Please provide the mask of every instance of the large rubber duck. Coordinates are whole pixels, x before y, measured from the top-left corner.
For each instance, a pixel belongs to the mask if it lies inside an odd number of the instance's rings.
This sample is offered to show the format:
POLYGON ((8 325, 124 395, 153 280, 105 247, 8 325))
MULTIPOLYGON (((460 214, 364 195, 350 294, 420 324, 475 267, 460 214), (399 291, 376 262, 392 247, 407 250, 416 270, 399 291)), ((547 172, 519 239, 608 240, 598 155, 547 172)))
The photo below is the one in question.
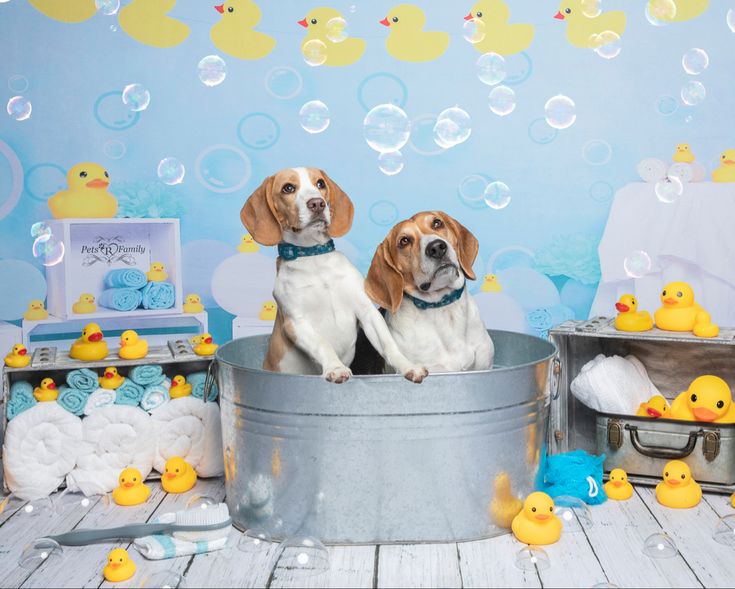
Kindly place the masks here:
POLYGON ((495 523, 502 528, 510 528, 514 518, 520 513, 523 508, 523 502, 512 493, 510 477, 506 472, 501 472, 496 477, 494 481, 494 486, 495 492, 490 505, 490 512, 495 523))
POLYGON ((129 36, 141 43, 161 48, 173 47, 182 43, 190 34, 189 26, 176 19, 166 16, 176 6, 176 0, 133 0, 120 10, 118 19, 121 27, 129 36))
POLYGON ((598 14, 592 17, 585 14, 584 5, 585 0, 563 0, 557 13, 554 18, 567 22, 567 40, 574 46, 584 48, 595 48, 595 37, 608 31, 622 36, 626 26, 626 14, 622 11, 611 11, 598 14))
POLYGON ((15 344, 9 353, 5 356, 4 361, 5 365, 11 368, 22 368, 28 366, 31 361, 31 357, 24 345, 20 344, 15 344))
POLYGON ((680 332, 692 332, 699 337, 716 337, 719 332, 719 327, 712 323, 710 314, 705 311, 695 300, 693 290, 687 282, 678 281, 667 284, 660 297, 663 304, 654 314, 655 324, 659 329, 680 332))
POLYGON ((728 149, 721 154, 720 161, 720 166, 712 171, 712 179, 714 182, 723 183, 735 182, 735 149, 728 149))
POLYGON ((168 280, 168 274, 165 270, 164 264, 159 262, 151 262, 149 271, 145 274, 148 281, 153 282, 160 282, 168 280))
POLYGON ((604 484, 603 487, 608 499, 619 501, 627 500, 631 498, 634 491, 633 487, 628 481, 627 473, 623 469, 617 468, 611 471, 609 481, 604 484))
POLYGON ((68 189, 58 192, 48 199, 48 205, 53 218, 111 218, 116 216, 118 204, 116 198, 106 190, 110 183, 108 173, 101 165, 90 162, 75 164, 67 174, 68 189))
POLYGON ((680 163, 691 163, 695 161, 695 157, 690 148, 689 144, 681 143, 683 144, 677 144, 676 149, 672 157, 672 161, 680 163))
POLYGON ((219 345, 213 343, 213 339, 210 333, 206 333, 201 335, 201 341, 193 347, 195 354, 202 356, 208 356, 214 354, 219 345))
POLYGON ((511 55, 519 53, 527 49, 533 40, 535 32, 534 26, 530 24, 509 24, 510 11, 506 3, 501 0, 481 0, 474 5, 465 19, 481 22, 483 26, 484 37, 478 42, 473 44, 474 48, 483 54, 493 52, 502 55, 511 55))
POLYGON ((192 391, 192 385, 186 382, 185 376, 180 375, 176 375, 171 381, 171 385, 169 391, 170 398, 174 399, 183 397, 191 395, 192 391))
POLYGON ((186 295, 185 300, 183 307, 184 313, 189 313, 193 314, 200 313, 204 311, 204 307, 202 303, 199 295, 195 294, 186 295))
POLYGON ((45 309, 44 304, 42 300, 32 300, 29 304, 27 309, 23 315, 24 319, 32 321, 37 321, 47 319, 49 315, 47 310, 45 309))
POLYGON ((125 378, 119 374, 117 368, 113 367, 107 367, 104 372, 103 376, 99 377, 98 380, 100 387, 106 389, 114 390, 120 387, 125 382, 125 378))
POLYGON ((161 483, 164 490, 169 493, 183 493, 188 491, 194 487, 197 480, 197 476, 194 468, 181 457, 176 456, 168 459, 166 463, 163 475, 161 479, 161 483))
POLYGON ((670 407, 666 398, 660 395, 655 395, 645 403, 641 403, 636 413, 636 416, 643 417, 647 417, 655 419, 662 418, 671 418, 670 407))
POLYGON ((134 506, 145 502, 148 498, 151 492, 150 488, 144 484, 141 472, 135 468, 129 467, 121 471, 118 481, 120 485, 112 491, 112 497, 117 505, 126 506, 134 506))
POLYGON ((302 52, 306 56, 310 53, 312 44, 306 45, 312 41, 320 41, 324 46, 317 44, 324 53, 325 59, 320 65, 333 66, 337 67, 350 65, 358 61, 362 56, 365 50, 365 40, 351 37, 341 40, 333 41, 330 36, 334 37, 329 30, 328 23, 334 19, 343 19, 342 13, 332 8, 324 7, 312 9, 304 19, 300 20, 298 24, 306 28, 307 33, 302 40, 301 47, 302 52))
POLYGON ((269 301, 262 304, 261 310, 259 314, 259 319, 265 321, 273 321, 276 319, 277 309, 277 304, 273 301, 269 301))
POLYGON ((108 354, 108 348, 101 330, 98 324, 94 323, 89 323, 84 328, 82 332, 81 337, 72 344, 69 354, 71 358, 83 361, 96 361, 104 359, 108 354))
POLYGON ((550 496, 542 492, 533 492, 525 499, 522 511, 513 519, 511 528, 514 535, 520 542, 532 545, 545 545, 552 544, 558 541, 561 535, 562 527, 562 522, 554 513, 554 502, 550 496))
POLYGON ((653 320, 647 311, 637 311, 637 301, 634 295, 628 294, 624 294, 615 305, 618 312, 614 324, 616 329, 620 331, 633 332, 640 332, 647 331, 653 328, 653 320))
POLYGON ((391 9, 386 17, 380 23, 391 29, 386 42, 386 48, 388 53, 398 60, 412 62, 419 62, 435 60, 445 53, 449 43, 449 36, 447 32, 429 31, 423 30, 426 20, 426 16, 421 8, 413 4, 399 4, 391 9))
POLYGON ((95 297, 89 293, 82 293, 77 302, 73 303, 72 308, 73 313, 78 314, 86 314, 95 313, 97 309, 95 301, 95 297))
POLYGON ((29 0, 29 3, 40 12, 46 16, 55 20, 67 23, 79 23, 87 20, 96 14, 97 9, 95 0, 29 0))
POLYGON ((496 274, 489 274, 484 276, 484 281, 480 288, 481 292, 501 292, 502 288, 497 279, 496 274))
POLYGON ((714 375, 705 375, 697 378, 690 385, 688 390, 680 393, 671 404, 670 419, 719 423, 735 423, 735 409, 730 388, 724 380, 714 375))
POLYGON ((242 235, 241 243, 237 246, 237 250, 242 253, 254 253, 259 251, 259 245, 255 241, 251 235, 249 233, 242 235))
POLYGON ((45 378, 40 382, 40 386, 34 389, 33 395, 37 402, 44 402, 55 401, 58 396, 58 391, 55 383, 52 378, 45 378))
POLYGON ((131 360, 144 358, 148 352, 148 344, 146 340, 140 339, 136 331, 132 330, 126 330, 121 334, 120 343, 120 348, 118 352, 119 357, 123 359, 131 360))
POLYGON ((123 582, 132 578, 136 571, 136 566, 128 554, 127 550, 120 548, 116 548, 109 552, 107 564, 103 570, 104 577, 108 582, 115 583, 123 582))
POLYGON ((677 22, 690 20, 696 18, 706 10, 710 0, 674 0, 670 3, 662 3, 661 0, 648 0, 648 11, 659 20, 671 22, 677 22), (666 7, 662 14, 657 14, 656 5, 666 7), (668 5, 675 5, 675 11, 669 12, 668 5))
POLYGON ((681 509, 694 507, 700 502, 702 495, 702 491, 700 485, 692 478, 690 469, 688 465, 682 461, 678 460, 672 460, 665 465, 663 473, 663 481, 657 485, 655 493, 657 501, 667 507, 681 509))
POLYGON ((254 60, 261 59, 270 54, 276 44, 276 40, 272 37, 252 29, 261 21, 261 11, 258 5, 251 0, 228 0, 222 4, 213 7, 222 15, 220 19, 210 30, 210 37, 215 46, 223 52, 236 58, 246 60, 254 60))

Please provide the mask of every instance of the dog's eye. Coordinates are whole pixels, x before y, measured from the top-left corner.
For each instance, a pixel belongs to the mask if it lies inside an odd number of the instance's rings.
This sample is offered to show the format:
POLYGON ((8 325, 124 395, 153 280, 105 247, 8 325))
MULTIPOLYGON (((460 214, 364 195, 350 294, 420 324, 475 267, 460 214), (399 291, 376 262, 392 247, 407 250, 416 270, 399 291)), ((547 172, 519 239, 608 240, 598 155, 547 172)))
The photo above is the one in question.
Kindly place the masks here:
POLYGON ((282 188, 282 192, 285 193, 289 194, 294 193, 296 189, 294 185, 290 183, 286 183, 282 188))
POLYGON ((319 179, 316 184, 316 187, 319 189, 323 189, 327 186, 326 185, 323 179, 319 179))
POLYGON ((406 236, 402 236, 399 240, 399 247, 403 248, 408 246, 411 242, 411 238, 410 238, 406 236))
POLYGON ((432 221, 432 227, 435 229, 443 228, 444 224, 440 219, 436 218, 432 221))

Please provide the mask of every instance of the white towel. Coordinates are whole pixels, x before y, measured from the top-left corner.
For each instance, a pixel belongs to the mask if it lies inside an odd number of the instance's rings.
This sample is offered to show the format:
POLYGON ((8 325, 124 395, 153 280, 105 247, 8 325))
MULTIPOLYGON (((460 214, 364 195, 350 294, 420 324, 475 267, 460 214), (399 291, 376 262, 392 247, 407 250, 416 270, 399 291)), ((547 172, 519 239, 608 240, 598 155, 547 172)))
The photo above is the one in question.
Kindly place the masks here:
POLYGON ((656 158, 646 158, 637 164, 637 171, 641 179, 645 182, 657 182, 666 178, 668 166, 661 160, 656 158))
POLYGON ((180 456, 192 465, 199 476, 208 477, 223 475, 224 470, 220 416, 218 403, 206 402, 191 395, 169 401, 151 413, 156 432, 156 448, 154 466, 157 471, 164 472, 166 461, 173 456, 180 456))
POLYGON ((46 402, 37 404, 18 415, 8 423, 3 446, 3 461, 6 485, 15 495, 24 500, 33 500, 48 496, 57 489, 74 466, 82 439, 82 420, 54 402, 46 402))
POLYGON ((161 384, 148 386, 145 388, 143 396, 140 402, 141 408, 150 413, 170 400, 169 392, 171 383, 170 379, 165 379, 161 384))
MULTIPOLYGON (((216 532, 222 536, 214 539, 192 542, 178 539, 170 535, 153 535, 135 539, 134 543, 139 552, 145 557, 152 560, 158 560, 208 552, 222 549, 226 547, 228 539, 232 526, 229 525, 216 532)), ((151 523, 171 523, 175 521, 175 513, 168 513, 154 519, 151 523)))
POLYGON ((115 390, 109 389, 99 388, 90 394, 84 409, 84 415, 89 416, 97 409, 104 406, 108 406, 114 404, 115 400, 115 390))

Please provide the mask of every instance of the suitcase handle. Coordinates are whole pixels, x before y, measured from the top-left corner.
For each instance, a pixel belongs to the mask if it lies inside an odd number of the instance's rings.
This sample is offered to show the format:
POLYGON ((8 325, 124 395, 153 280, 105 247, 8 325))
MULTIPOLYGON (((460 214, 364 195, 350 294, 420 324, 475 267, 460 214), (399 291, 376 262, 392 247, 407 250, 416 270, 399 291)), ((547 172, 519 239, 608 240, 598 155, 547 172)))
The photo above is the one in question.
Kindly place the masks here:
POLYGON ((634 448, 641 454, 648 457, 666 459, 680 459, 688 456, 694 451, 697 440, 702 431, 691 431, 689 437, 685 446, 681 448, 674 448, 651 445, 646 445, 641 442, 638 435, 638 427, 630 424, 626 424, 625 429, 629 430, 631 442, 634 448))

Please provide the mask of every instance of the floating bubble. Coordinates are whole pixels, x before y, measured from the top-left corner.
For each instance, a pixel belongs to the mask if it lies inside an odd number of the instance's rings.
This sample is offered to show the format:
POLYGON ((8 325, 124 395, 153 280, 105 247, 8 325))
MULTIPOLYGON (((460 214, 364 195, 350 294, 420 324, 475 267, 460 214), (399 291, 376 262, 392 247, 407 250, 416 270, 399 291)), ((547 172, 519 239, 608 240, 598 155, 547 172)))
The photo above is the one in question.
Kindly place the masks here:
POLYGON ((151 573, 145 572, 143 577, 140 581, 139 588, 158 588, 173 589, 185 587, 184 578, 178 573, 172 570, 168 570, 151 573))
POLYGON ((628 277, 633 278, 640 278, 647 274, 651 271, 652 263, 650 256, 645 251, 639 250, 635 250, 628 255, 624 260, 624 269, 628 277))
POLYGON ((590 187, 589 193, 591 198, 596 202, 605 203, 611 201, 614 193, 614 189, 608 182, 600 181, 595 181, 590 187))
POLYGON ((160 161, 157 167, 157 174, 160 180, 169 185, 175 185, 179 184, 183 181, 185 174, 185 167, 176 157, 167 157, 160 160, 160 161))
POLYGON ((728 547, 735 548, 735 514, 731 514, 720 518, 713 533, 713 539, 719 543, 728 547))
POLYGON ((117 90, 105 93, 99 96, 94 105, 94 114, 96 119, 99 124, 108 129, 116 131, 120 131, 133 127, 140 119, 140 113, 132 111, 121 101, 122 91, 117 90))
POLYGON ((186 506, 186 510, 206 510, 219 505, 218 501, 212 497, 207 495, 194 495, 187 501, 186 506))
POLYGON ((709 62, 709 56, 703 49, 697 48, 693 48, 685 53, 682 58, 682 66, 686 73, 692 75, 698 75, 708 68, 709 62))
POLYGON ((488 179, 478 174, 471 174, 463 178, 460 182, 458 188, 458 195, 461 202, 470 208, 477 209, 486 209, 487 205, 485 201, 485 191, 489 183, 488 179))
POLYGON ((550 126, 545 118, 534 119, 529 125, 528 134, 530 139, 534 142, 542 145, 550 143, 554 141, 558 134, 558 130, 550 126))
POLYGON ((555 510, 555 514, 562 522, 564 532, 584 532, 584 529, 589 529, 594 525, 588 505, 578 497, 563 495, 554 498, 555 510))
POLYGON ((117 13, 119 9, 120 5, 120 0, 95 0, 95 4, 98 11, 103 14, 107 16, 111 16, 117 13))
POLYGON ((150 94, 148 90, 140 84, 135 83, 126 86, 123 91, 122 96, 122 101, 131 111, 138 112, 145 110, 149 106, 150 100, 150 94))
POLYGON ((463 28, 463 35, 466 41, 472 44, 480 43, 485 37, 485 26, 483 22, 475 19, 464 21, 463 28))
POLYGON ((698 81, 688 81, 681 89, 681 96, 682 100, 686 105, 693 106, 700 104, 706 97, 706 90, 703 84, 698 81))
POLYGON ((286 539, 280 546, 280 555, 277 566, 292 571, 295 577, 308 577, 326 573, 329 569, 329 553, 323 544, 317 539, 310 536, 303 536, 299 535, 286 539))
POLYGON ((358 88, 358 101, 365 111, 368 111, 375 106, 383 104, 392 104, 397 106, 403 108, 407 101, 408 93, 407 87, 403 81, 395 75, 384 72, 379 72, 366 77, 360 84, 358 88))
POLYGON ((302 52, 305 62, 312 67, 323 65, 327 59, 327 48, 325 43, 318 39, 311 39, 302 45, 302 52))
POLYGON ((435 139, 436 143, 442 147, 452 147, 466 141, 471 136, 471 120, 469 114, 461 108, 455 106, 444 110, 438 115, 437 120, 434 130, 435 139))
POLYGON ((386 200, 376 201, 370 208, 369 215, 372 222, 382 227, 391 226, 396 222, 399 212, 396 206, 393 202, 386 200))
POLYGON ((35 222, 31 227, 31 237, 36 238, 43 236, 51 236, 52 232, 51 228, 44 222, 35 222))
POLYGON ((504 80, 507 72, 506 67, 506 63, 504 57, 495 53, 491 52, 480 56, 476 62, 478 79, 485 84, 491 86, 498 84, 504 80))
POLYGON ((66 188, 67 184, 66 175, 66 170, 57 164, 47 163, 43 163, 35 165, 28 169, 25 175, 25 190, 34 198, 41 201, 45 201, 57 192, 66 188))
POLYGON ((591 165, 604 165, 610 161, 612 154, 612 147, 606 141, 600 140, 591 140, 585 144, 582 151, 584 160, 591 165))
POLYGON ((238 125, 237 133, 240 140, 245 146, 252 149, 263 150, 272 147, 278 140, 280 136, 280 127, 275 118, 268 114, 259 112, 249 114, 242 118, 238 125))
POLYGON ((378 158, 378 163, 380 171, 384 174, 390 176, 398 174, 404 168, 404 161, 402 153, 399 151, 394 151, 390 152, 381 152, 378 158))
POLYGON ((427 114, 419 116, 412 120, 411 124, 410 145, 415 152, 426 156, 435 156, 444 153, 445 149, 437 145, 434 139, 433 129, 436 123, 436 116, 427 114))
POLYGON ((509 87, 504 85, 500 85, 491 90, 488 97, 488 102, 490 111, 499 116, 505 116, 513 112, 516 107, 516 99, 515 92, 509 87))
POLYGON ((677 111, 678 107, 678 101, 674 97, 665 95, 658 97, 656 105, 657 111, 661 114, 665 116, 669 116, 673 114, 677 111))
POLYGON ((672 538, 667 534, 663 532, 652 534, 646 539, 642 550, 644 554, 652 558, 660 559, 671 558, 675 557, 678 553, 678 549, 672 538))
POLYGON ((104 144, 103 149, 104 154, 111 159, 121 159, 125 155, 126 151, 126 144, 119 140, 109 140, 104 144))
POLYGON ((356 5, 353 4, 348 7, 348 11, 353 14, 357 12, 358 9, 356 5))
POLYGON ((349 37, 348 23, 344 18, 340 17, 336 17, 327 21, 326 26, 326 38, 335 43, 340 43, 349 37))
POLYGON ((621 39, 619 35, 613 31, 607 30, 597 34, 593 35, 591 41, 591 45, 596 54, 606 59, 612 59, 618 56, 621 51, 620 41, 621 39))
POLYGON ((513 86, 518 85, 526 81, 530 76, 533 70, 533 64, 529 55, 525 51, 521 53, 504 57, 506 68, 506 75, 504 81, 505 85, 513 86))
POLYGON ((302 106, 299 112, 299 118, 301 126, 307 132, 312 134, 321 133, 329 127, 330 123, 330 113, 326 104, 319 100, 314 100, 306 103, 302 106))
POLYGON ((23 93, 28 89, 29 85, 28 79, 22 75, 17 74, 11 76, 8 80, 8 87, 12 92, 19 93, 23 93))
POLYGON ((645 14, 649 23, 655 26, 664 26, 673 20, 676 15, 677 9, 676 3, 672 0, 650 0, 646 3, 645 14))
POLYGON ((29 99, 22 96, 14 96, 8 100, 6 109, 8 114, 17 121, 24 121, 31 117, 32 105, 29 99))
POLYGON ((22 517, 52 516, 55 511, 53 503, 50 497, 41 498, 25 502, 23 506, 19 509, 18 514, 22 517))
POLYGON ((51 557, 57 559, 63 555, 63 548, 55 541, 48 538, 38 538, 25 546, 19 559, 18 563, 20 567, 30 570, 34 570, 51 557))
POLYGON ((243 552, 251 554, 256 554, 266 552, 268 551, 273 541, 270 535, 266 530, 258 528, 252 528, 247 530, 242 534, 237 543, 237 549, 243 552))
POLYGON ((526 571, 540 571, 548 569, 551 565, 549 556, 543 549, 537 546, 527 546, 520 550, 516 555, 514 561, 516 568, 526 571))
POLYGON ((195 170, 197 178, 202 185, 212 192, 227 194, 237 191, 245 187, 251 176, 252 166, 250 159, 242 150, 233 146, 224 144, 218 144, 206 148, 197 158, 195 170))
POLYGON ((562 95, 558 95, 549 99, 545 105, 545 118, 547 123, 553 128, 561 130, 570 127, 576 120, 575 104, 573 100, 566 96, 562 95))
POLYGON ((117 26, 113 24, 114 25, 110 25, 110 31, 114 33, 115 32, 117 32, 117 26))
POLYGON ((735 33, 735 9, 731 8, 730 8, 727 13, 726 20, 728 26, 731 31, 731 32, 735 33))
POLYGON ((363 121, 363 129, 365 140, 372 149, 382 153, 400 150, 407 142, 410 136, 410 122, 405 112, 400 108, 392 104, 383 104, 375 107, 368 112, 363 121))
POLYGON ((499 181, 495 181, 488 184, 484 192, 484 199, 486 204, 493 209, 498 210, 503 209, 508 206, 511 200, 511 192, 509 188, 505 183, 499 181))
MULTIPOLYGON (((55 501, 56 513, 60 514, 77 509, 87 509, 91 507, 95 501, 99 500, 101 505, 108 509, 113 505, 109 494, 105 492, 103 488, 99 487, 96 494, 89 497, 80 492, 72 492, 66 489, 56 497, 55 501)), ((99 505, 94 508, 99 509, 99 505)))
POLYGON ((676 176, 672 175, 671 177, 656 182, 654 189, 658 200, 667 204, 675 202, 683 193, 683 185, 680 179, 676 176))
POLYGON ((300 74, 294 68, 283 66, 272 68, 267 74, 264 83, 266 89, 270 95, 278 99, 289 99, 293 98, 299 94, 303 86, 303 80, 300 74))
POLYGON ((582 13, 588 18, 595 18, 600 15, 602 11, 599 6, 599 0, 581 0, 581 9, 582 13))
POLYGON ((210 55, 201 59, 198 64, 198 75, 201 82, 207 86, 211 87, 219 85, 225 80, 227 73, 227 67, 225 61, 220 57, 216 55, 210 55))
POLYGON ((56 239, 52 234, 39 236, 35 240, 32 249, 33 256, 40 261, 43 265, 48 267, 53 266, 61 262, 64 256, 65 250, 63 242, 56 239))

